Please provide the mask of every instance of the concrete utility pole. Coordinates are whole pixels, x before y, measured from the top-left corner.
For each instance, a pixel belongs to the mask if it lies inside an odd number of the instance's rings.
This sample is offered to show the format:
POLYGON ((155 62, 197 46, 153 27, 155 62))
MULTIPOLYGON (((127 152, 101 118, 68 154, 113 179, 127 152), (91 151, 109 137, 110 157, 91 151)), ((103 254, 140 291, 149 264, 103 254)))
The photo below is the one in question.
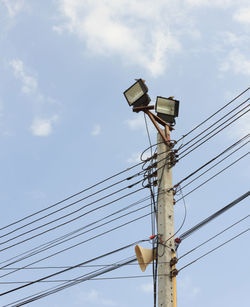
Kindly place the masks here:
MULTIPOLYGON (((165 245, 159 244, 158 249, 158 307, 176 307, 175 278, 170 275, 173 268, 170 264, 171 259, 175 256, 173 251, 174 247, 174 217, 173 194, 173 190, 167 192, 172 186, 172 169, 169 165, 170 160, 168 154, 171 148, 165 144, 160 134, 158 133, 157 141, 158 145, 157 152, 158 153, 157 160, 157 169, 159 169, 157 174, 159 195, 158 200, 158 213, 157 220, 158 236, 160 237, 157 239, 165 245)), ((168 140, 170 140, 169 126, 166 126, 165 133, 168 140)))

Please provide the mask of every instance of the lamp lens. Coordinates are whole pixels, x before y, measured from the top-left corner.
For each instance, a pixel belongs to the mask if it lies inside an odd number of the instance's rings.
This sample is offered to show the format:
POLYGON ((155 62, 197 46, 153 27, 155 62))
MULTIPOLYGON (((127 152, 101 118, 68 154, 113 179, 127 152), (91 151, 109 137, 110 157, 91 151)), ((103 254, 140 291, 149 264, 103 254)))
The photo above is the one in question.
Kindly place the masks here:
POLYGON ((156 109, 157 113, 161 113, 170 115, 174 116, 175 114, 175 101, 168 99, 166 99, 158 97, 157 102, 157 107, 156 109))
POLYGON ((136 83, 128 90, 124 93, 130 105, 134 103, 136 101, 142 96, 143 96, 144 92, 142 88, 141 87, 139 82, 136 83))

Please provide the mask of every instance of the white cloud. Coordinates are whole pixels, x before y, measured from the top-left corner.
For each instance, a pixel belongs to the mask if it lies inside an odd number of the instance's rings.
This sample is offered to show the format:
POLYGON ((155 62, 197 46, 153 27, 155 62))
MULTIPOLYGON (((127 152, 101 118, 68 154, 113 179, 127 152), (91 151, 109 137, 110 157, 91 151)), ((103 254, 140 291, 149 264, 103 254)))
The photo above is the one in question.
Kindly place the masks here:
POLYGON ((82 300, 90 304, 96 304, 106 306, 115 306, 117 305, 113 300, 104 298, 101 293, 94 289, 93 289, 86 293, 81 293, 80 296, 80 300, 82 300))
POLYGON ((178 12, 173 5, 169 5, 170 1, 160 1, 156 3, 148 0, 145 0, 143 4, 138 1, 122 0, 124 1, 114 0, 88 0, 84 1, 76 0, 60 0, 60 11, 67 22, 60 27, 54 26, 55 31, 60 32, 67 30, 76 35, 85 42, 88 50, 95 54, 109 56, 118 55, 122 57, 124 63, 136 64, 145 68, 154 76, 162 75, 168 64, 168 57, 181 50, 181 44, 176 34, 172 33, 169 26, 172 22, 176 23, 175 18, 178 12), (162 10, 168 11, 168 18, 164 18, 162 10), (168 10, 171 9, 171 14, 168 10))
POLYGON ((62 23, 53 27, 53 30, 61 34, 65 31, 68 31, 83 41, 86 49, 92 56, 119 56, 122 60, 123 64, 138 67, 149 72, 152 76, 157 77, 163 74, 167 69, 171 63, 172 59, 177 53, 192 51, 193 47, 189 49, 184 45, 187 40, 196 41, 202 38, 202 30, 199 25, 198 17, 194 13, 198 10, 212 9, 216 8, 221 10, 232 9, 236 12, 233 18, 243 23, 250 22, 249 13, 250 9, 245 7, 250 0, 181 0, 160 0, 156 1, 148 0, 132 0, 59 0, 59 10, 63 19, 62 23))
POLYGON ((148 282, 150 283, 145 283, 140 285, 140 290, 145 293, 152 293, 153 291, 153 282, 148 282))
POLYGON ((193 300, 194 299, 200 294, 201 290, 200 288, 194 285, 192 279, 188 276, 183 276, 183 277, 180 281, 179 279, 179 284, 178 284, 181 291, 184 293, 185 297, 193 300))
POLYGON ((250 75, 250 58, 247 58, 239 49, 235 49, 231 51, 222 63, 220 67, 220 69, 222 72, 226 72, 230 70, 232 70, 234 73, 239 74, 250 75))
POLYGON ((250 7, 244 7, 242 8, 237 11, 236 12, 233 16, 234 20, 238 21, 237 22, 249 25, 250 23, 250 7))
POLYGON ((31 128, 33 135, 38 136, 47 136, 51 134, 52 132, 53 124, 57 121, 58 117, 56 115, 51 118, 47 119, 43 118, 35 118, 32 123, 31 128))
POLYGON ((93 128, 93 129, 91 133, 93 136, 96 136, 100 134, 101 130, 101 126, 98 124, 96 124, 93 128))
MULTIPOLYGON (((229 137, 232 138, 241 138, 248 134, 249 134, 250 130, 250 116, 248 112, 247 114, 246 114, 232 126, 228 132, 229 137)), ((241 114, 245 112, 246 110, 245 111, 241 113, 241 114)))
MULTIPOLYGON (((141 157, 141 153, 139 152, 135 153, 133 153, 127 160, 128 163, 135 164, 142 162, 141 157)), ((151 157, 151 154, 149 150, 148 152, 146 152, 144 153, 142 159, 143 157, 143 161, 144 160, 148 158, 151 157)))
MULTIPOLYGON (((136 114, 136 117, 132 119, 125 120, 124 122, 129 128, 130 129, 134 131, 135 130, 147 131, 146 130, 146 125, 144 117, 142 114, 136 114)), ((147 116, 146 119, 148 126, 149 131, 151 134, 154 130, 155 129, 151 121, 147 116)))
POLYGON ((26 94, 29 94, 34 93, 37 91, 37 87, 38 87, 36 78, 30 73, 29 73, 27 68, 25 67, 23 62, 22 61, 18 59, 15 59, 9 62, 10 65, 13 69, 14 74, 16 78, 20 80, 22 84, 22 92, 26 94))
POLYGON ((0 4, 1 2, 6 8, 8 12, 9 17, 14 18, 18 14, 24 9, 26 5, 24 0, 0 0, 0 4))

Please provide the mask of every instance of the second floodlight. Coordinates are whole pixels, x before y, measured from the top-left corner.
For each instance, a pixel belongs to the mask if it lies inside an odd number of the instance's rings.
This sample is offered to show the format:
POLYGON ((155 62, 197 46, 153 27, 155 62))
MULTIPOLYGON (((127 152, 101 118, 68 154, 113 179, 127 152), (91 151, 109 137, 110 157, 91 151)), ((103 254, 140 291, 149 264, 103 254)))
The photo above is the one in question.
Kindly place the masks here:
POLYGON ((124 92, 124 95, 129 105, 135 107, 143 106, 147 106, 151 100, 147 93, 148 91, 148 89, 145 83, 142 79, 138 79, 133 85, 124 92))
POLYGON ((179 101, 172 98, 166 98, 158 96, 156 101, 156 105, 155 107, 157 114, 157 116, 164 120, 166 123, 173 124, 175 123, 175 117, 177 117, 179 112, 179 101))

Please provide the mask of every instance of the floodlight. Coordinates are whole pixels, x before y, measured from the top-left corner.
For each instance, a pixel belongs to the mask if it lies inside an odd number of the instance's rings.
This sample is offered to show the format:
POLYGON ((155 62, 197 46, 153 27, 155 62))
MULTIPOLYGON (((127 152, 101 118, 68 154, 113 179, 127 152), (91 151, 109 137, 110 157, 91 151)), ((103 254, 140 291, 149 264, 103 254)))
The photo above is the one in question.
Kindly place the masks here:
POLYGON ((147 93, 148 91, 148 89, 145 83, 142 79, 138 79, 133 85, 124 92, 124 95, 127 101, 130 106, 138 107, 141 106, 147 106, 151 100, 147 93))
POLYGON ((157 96, 156 105, 155 110, 156 108, 157 116, 159 117, 168 123, 173 124, 175 123, 175 117, 178 117, 179 107, 179 102, 178 100, 174 100, 172 97, 168 98, 157 96))

